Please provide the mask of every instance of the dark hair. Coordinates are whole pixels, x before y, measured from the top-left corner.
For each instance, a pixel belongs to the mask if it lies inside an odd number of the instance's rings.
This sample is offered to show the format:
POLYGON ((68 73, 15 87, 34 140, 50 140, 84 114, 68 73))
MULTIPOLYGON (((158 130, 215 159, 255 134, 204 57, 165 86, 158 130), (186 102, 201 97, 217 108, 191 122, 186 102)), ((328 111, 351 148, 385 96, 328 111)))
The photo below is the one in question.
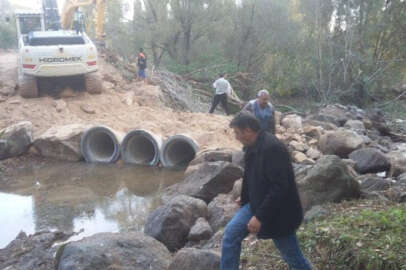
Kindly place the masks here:
POLYGON ((143 52, 145 50, 142 48, 140 48, 140 52, 143 52))
POLYGON ((242 112, 235 116, 230 123, 230 127, 235 127, 240 129, 244 129, 249 128, 253 131, 255 132, 259 132, 260 130, 260 124, 258 120, 252 113, 246 112, 242 112))
POLYGON ((218 76, 220 77, 224 77, 225 75, 225 73, 219 73, 218 76))

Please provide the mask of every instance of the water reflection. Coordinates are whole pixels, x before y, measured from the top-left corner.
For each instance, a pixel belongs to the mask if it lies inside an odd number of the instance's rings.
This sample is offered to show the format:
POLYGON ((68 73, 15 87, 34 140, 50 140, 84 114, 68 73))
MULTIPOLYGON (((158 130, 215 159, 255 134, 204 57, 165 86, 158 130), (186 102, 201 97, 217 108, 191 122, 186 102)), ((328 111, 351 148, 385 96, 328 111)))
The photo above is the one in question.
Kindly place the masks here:
POLYGON ((142 231, 148 214, 160 204, 159 194, 162 189, 177 182, 182 179, 183 172, 162 170, 154 168, 113 165, 106 166, 92 165, 81 163, 55 163, 46 165, 26 168, 6 176, 7 181, 0 185, 0 216, 1 227, 0 234, 0 249, 8 244, 22 230, 28 233, 45 229, 56 229, 66 231, 75 231, 84 230, 80 237, 91 235, 98 232, 110 232, 132 230, 142 231))

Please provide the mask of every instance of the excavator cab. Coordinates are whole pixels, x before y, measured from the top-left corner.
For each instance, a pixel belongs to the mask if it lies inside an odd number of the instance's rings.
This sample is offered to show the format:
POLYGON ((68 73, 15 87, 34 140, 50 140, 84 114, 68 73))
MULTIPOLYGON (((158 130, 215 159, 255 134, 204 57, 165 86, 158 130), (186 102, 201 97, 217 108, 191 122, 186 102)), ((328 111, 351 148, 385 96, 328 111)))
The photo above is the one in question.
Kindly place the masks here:
POLYGON ((28 35, 33 32, 36 31, 45 31, 44 17, 42 13, 40 12, 17 12, 16 15, 16 20, 18 39, 22 38, 22 40, 26 45, 28 41, 28 35))

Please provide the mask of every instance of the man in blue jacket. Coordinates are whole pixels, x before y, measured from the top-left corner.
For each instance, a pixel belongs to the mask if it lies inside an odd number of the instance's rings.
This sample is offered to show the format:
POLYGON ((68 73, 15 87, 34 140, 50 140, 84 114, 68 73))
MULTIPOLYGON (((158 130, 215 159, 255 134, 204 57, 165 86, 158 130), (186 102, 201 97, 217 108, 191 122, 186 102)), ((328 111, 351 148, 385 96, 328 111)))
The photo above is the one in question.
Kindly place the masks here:
POLYGON ((255 115, 255 116, 259 121, 261 129, 275 134, 275 111, 274 107, 270 102, 270 96, 269 92, 265 89, 258 91, 256 99, 249 101, 243 109, 244 110, 249 112, 255 115))
POLYGON ((258 238, 267 239, 272 239, 284 259, 291 268, 297 270, 311 270, 312 266, 302 253, 295 233, 303 219, 303 212, 296 184, 291 160, 287 147, 272 134, 260 129, 259 121, 254 115, 247 113, 240 113, 230 122, 230 127, 234 129, 236 138, 244 145, 245 157, 245 168, 241 196, 238 202, 241 207, 226 227, 223 239, 221 266, 221 270, 239 270, 241 243, 249 233, 256 234, 258 238))

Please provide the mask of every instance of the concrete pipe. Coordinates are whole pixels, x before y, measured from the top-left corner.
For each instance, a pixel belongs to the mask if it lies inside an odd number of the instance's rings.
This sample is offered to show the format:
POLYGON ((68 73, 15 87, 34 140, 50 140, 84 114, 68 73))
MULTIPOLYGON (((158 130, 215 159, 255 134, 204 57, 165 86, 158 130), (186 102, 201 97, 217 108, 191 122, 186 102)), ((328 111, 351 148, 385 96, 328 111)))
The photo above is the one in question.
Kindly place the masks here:
POLYGON ((198 144, 192 139, 184 135, 176 135, 167 139, 164 143, 162 147, 160 156, 162 164, 165 167, 171 168, 176 167, 186 167, 195 157, 199 149, 198 144))
POLYGON ((101 126, 97 126, 89 129, 83 134, 81 141, 81 148, 82 154, 87 162, 94 163, 113 163, 117 161, 120 155, 120 148, 121 136, 110 129, 106 127, 101 126))
POLYGON ((160 157, 159 157, 162 144, 162 139, 148 131, 144 130, 132 130, 125 136, 123 141, 121 145, 121 156, 124 162, 132 164, 143 165, 155 166, 159 163, 160 157))

